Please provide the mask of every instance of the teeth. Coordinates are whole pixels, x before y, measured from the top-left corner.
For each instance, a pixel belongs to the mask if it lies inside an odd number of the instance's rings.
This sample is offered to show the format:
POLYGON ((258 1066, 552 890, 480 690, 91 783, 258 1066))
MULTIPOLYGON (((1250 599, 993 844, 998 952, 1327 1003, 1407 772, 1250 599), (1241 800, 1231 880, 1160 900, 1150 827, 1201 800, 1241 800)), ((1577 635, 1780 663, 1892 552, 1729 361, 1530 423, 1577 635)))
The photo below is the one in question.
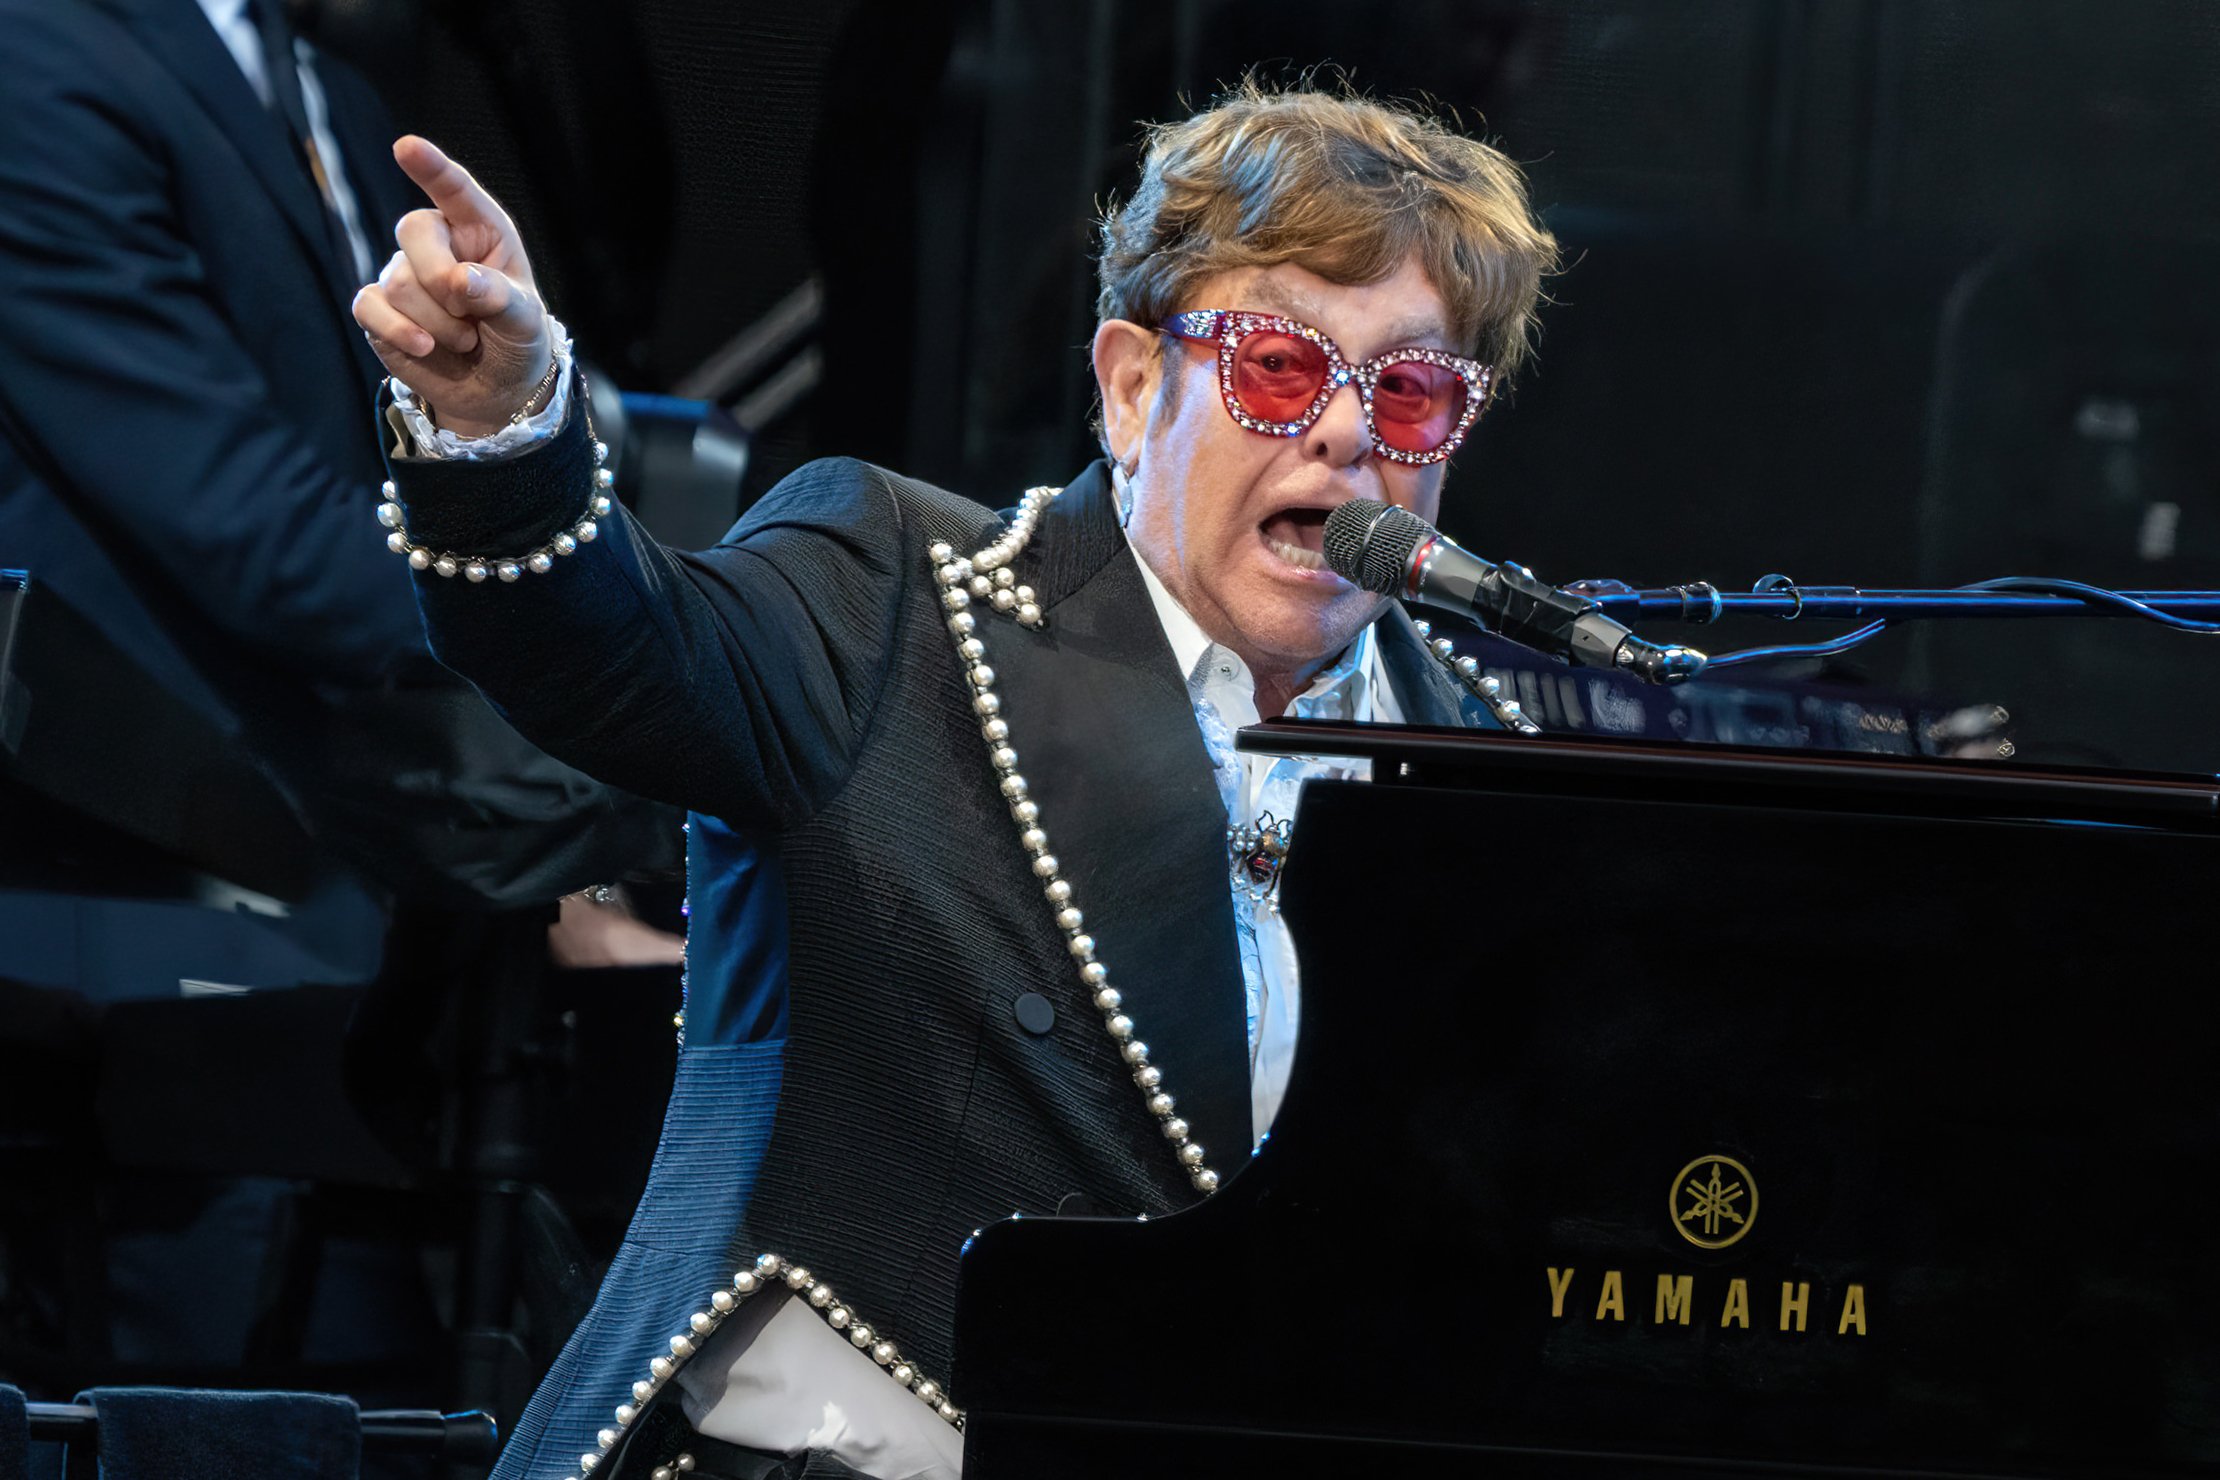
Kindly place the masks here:
POLYGON ((1291 564, 1304 569, 1322 570, 1326 567, 1323 554, 1266 536, 1267 545, 1276 556, 1291 564))

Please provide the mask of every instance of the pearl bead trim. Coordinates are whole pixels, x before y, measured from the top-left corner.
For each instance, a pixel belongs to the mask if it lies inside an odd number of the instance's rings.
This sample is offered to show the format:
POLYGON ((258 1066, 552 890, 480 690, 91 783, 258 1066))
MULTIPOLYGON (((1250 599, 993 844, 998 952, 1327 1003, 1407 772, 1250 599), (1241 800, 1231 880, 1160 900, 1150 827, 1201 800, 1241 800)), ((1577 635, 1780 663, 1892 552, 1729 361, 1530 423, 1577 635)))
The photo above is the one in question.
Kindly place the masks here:
POLYGON ((1131 1017, 1121 1010, 1122 1000, 1084 927, 1084 916, 1059 858, 1051 851, 1039 808, 1022 774, 982 639, 971 607, 973 595, 986 591, 991 605, 1030 629, 1045 627, 1045 617, 1030 587, 1016 584, 1009 565, 1027 545, 1043 512, 1062 490, 1040 486, 1027 491, 1009 528, 995 541, 967 558, 943 541, 932 544, 929 551, 957 654, 972 692, 971 705, 1014 824, 1091 1004, 1101 1013, 1105 1029, 1178 1164, 1196 1190, 1207 1195, 1220 1187, 1220 1174, 1207 1165, 1204 1148, 1190 1138, 1190 1124, 1176 1114, 1176 1104, 1131 1017))
POLYGON ((1499 680, 1482 674, 1477 660, 1469 656, 1457 656, 1447 638, 1432 638, 1430 624, 1421 620, 1413 624, 1421 638, 1426 639, 1429 653, 1451 673, 1461 685, 1476 697, 1508 731, 1529 736, 1543 734, 1541 727, 1525 714, 1518 700, 1504 696, 1499 680))
MULTIPOLYGON (((832 1327, 949 1425, 961 1431, 965 1417, 938 1382, 927 1377, 903 1356, 896 1344, 866 1322, 808 1269, 776 1254, 765 1253, 711 1294, 702 1307, 690 1316, 685 1330, 669 1338, 669 1355, 658 1354, 650 1360, 646 1377, 633 1383, 630 1399, 614 1409, 614 1425, 597 1432, 597 1451, 579 1455, 577 1471, 569 1480, 585 1480, 619 1442, 655 1397, 704 1346, 718 1327, 752 1297, 781 1283, 832 1327)), ((680 1455, 669 1465, 653 1470, 653 1480, 667 1480, 694 1467, 690 1455, 680 1455)))
POLYGON ((413 571, 429 570, 446 579, 459 574, 471 583, 482 583, 490 575, 503 582, 515 582, 526 572, 546 574, 559 558, 573 554, 579 546, 598 537, 597 519, 608 515, 613 508, 614 475, 604 466, 609 451, 605 442, 594 441, 594 488, 583 516, 533 551, 512 558, 438 551, 412 542, 405 527, 403 507, 396 501, 396 485, 388 479, 382 486, 383 500, 377 510, 378 521, 389 530, 386 540, 389 549, 406 558, 413 571))

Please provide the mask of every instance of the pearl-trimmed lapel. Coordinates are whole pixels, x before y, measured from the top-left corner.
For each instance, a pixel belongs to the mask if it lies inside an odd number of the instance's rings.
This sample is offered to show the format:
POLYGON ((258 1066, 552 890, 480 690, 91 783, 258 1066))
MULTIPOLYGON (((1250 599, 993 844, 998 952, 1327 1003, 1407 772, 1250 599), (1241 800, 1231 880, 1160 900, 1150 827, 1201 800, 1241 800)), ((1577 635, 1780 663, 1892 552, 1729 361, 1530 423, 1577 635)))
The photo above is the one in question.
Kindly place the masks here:
POLYGON ((1374 624, 1381 666, 1394 688, 1407 724, 1443 727, 1501 728, 1481 703, 1466 692, 1431 654, 1407 610, 1396 602, 1374 624))
MULTIPOLYGON (((1039 632, 982 612, 1005 714, 1044 827, 1087 915, 1086 927, 1192 1131, 1222 1170, 1238 1166, 1251 1132, 1245 999, 1226 871, 1224 810, 1186 686, 1119 518, 1106 463, 1096 462, 1050 504, 1016 569, 1019 580, 1034 586, 1048 621, 1039 632)), ((1489 723, 1431 656, 1401 605, 1393 605, 1376 626, 1382 663, 1409 723, 1446 726, 1489 723)))
MULTIPOLYGON (((1224 811, 1188 695, 1117 517, 1106 472, 1098 462, 1052 503, 1016 573, 1039 592, 1048 622, 1039 633, 987 616, 989 652, 1023 771, 1111 979, 1211 1164, 1229 1171, 1242 1162, 1251 1137, 1245 1000, 1227 881, 1224 811)), ((1042 986, 1059 1003, 1080 989, 1075 979, 1042 986)), ((1154 1129, 1136 1095, 1133 1115, 1154 1129)))

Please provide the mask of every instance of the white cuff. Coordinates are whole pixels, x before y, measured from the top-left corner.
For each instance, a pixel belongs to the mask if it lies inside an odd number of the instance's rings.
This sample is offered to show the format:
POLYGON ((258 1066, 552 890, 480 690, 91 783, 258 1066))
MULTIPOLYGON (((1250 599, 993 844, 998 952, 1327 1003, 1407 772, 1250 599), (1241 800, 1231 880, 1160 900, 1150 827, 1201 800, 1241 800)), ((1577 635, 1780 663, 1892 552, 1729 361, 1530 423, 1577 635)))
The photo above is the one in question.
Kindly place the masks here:
POLYGON ((548 322, 558 374, 549 403, 536 415, 480 437, 467 437, 434 426, 419 404, 413 391, 397 377, 390 380, 395 409, 407 430, 416 455, 427 458, 480 459, 511 453, 551 437, 563 426, 572 374, 572 345, 565 327, 550 315, 548 322))

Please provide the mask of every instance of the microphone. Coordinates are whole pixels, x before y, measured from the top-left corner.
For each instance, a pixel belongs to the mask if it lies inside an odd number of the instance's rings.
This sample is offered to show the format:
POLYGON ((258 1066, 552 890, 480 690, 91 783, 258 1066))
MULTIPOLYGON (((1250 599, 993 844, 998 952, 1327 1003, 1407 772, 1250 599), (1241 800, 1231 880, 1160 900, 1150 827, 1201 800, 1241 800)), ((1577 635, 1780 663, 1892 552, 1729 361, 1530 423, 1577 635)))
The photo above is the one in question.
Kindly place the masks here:
POLYGON ((1595 602, 1544 583, 1522 565, 1493 563, 1466 551, 1408 509, 1374 500, 1358 499, 1334 509, 1324 525, 1323 554, 1328 568, 1360 588, 1452 611, 1513 642, 1577 665, 1612 669, 1654 684, 1678 684, 1696 675, 1709 660, 1697 649, 1648 642, 1602 613, 1595 602))

